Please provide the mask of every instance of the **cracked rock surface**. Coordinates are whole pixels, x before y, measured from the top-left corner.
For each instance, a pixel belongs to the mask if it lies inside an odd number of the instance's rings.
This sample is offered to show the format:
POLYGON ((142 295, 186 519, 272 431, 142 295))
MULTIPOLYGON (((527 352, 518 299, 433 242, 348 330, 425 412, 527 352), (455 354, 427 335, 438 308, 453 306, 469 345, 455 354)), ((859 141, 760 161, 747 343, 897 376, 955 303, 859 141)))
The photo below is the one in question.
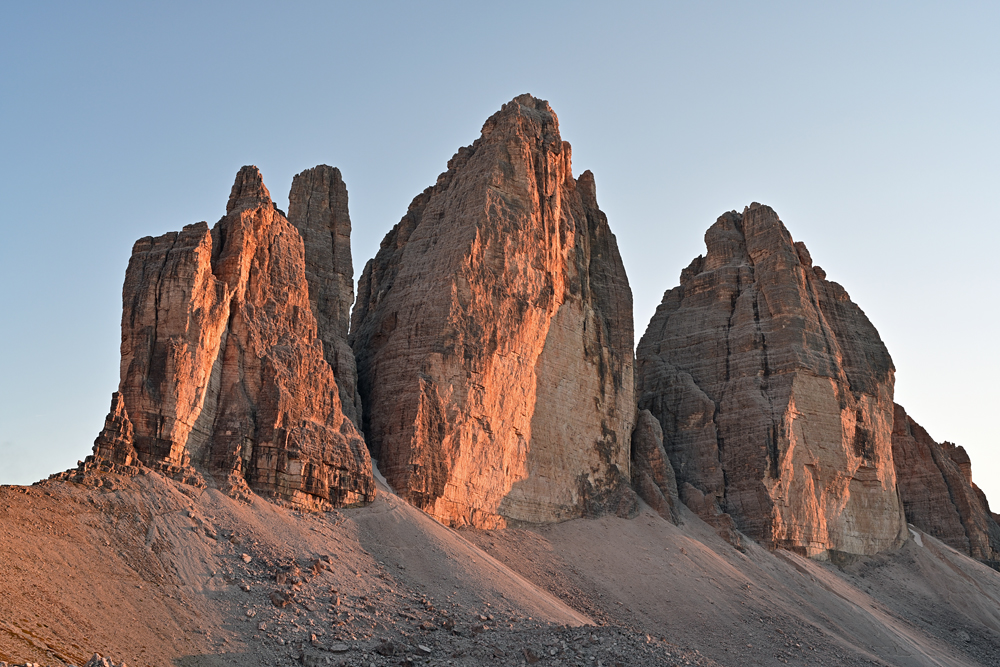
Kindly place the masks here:
POLYGON ((303 239, 305 254, 305 271, 312 311, 317 320, 318 336, 323 343, 324 355, 334 372, 340 393, 343 412, 361 429, 361 402, 357 390, 357 373, 353 350, 348 343, 350 310, 354 300, 353 265, 350 242, 351 228, 348 206, 348 192, 339 169, 324 164, 300 173, 294 177, 289 195, 288 220, 299 232, 303 239))
MULTIPOLYGON (((301 234, 275 206, 256 166, 239 170, 224 216, 211 230, 205 222, 185 226, 182 231, 141 239, 134 244, 123 287, 121 380, 104 430, 95 444, 95 455, 86 465, 148 466, 197 486, 217 486, 235 495, 246 495, 248 489, 303 506, 342 506, 372 501, 374 489, 370 458, 359 430, 344 410, 337 376, 325 357, 310 296, 308 276, 336 283, 336 266, 317 278, 315 269, 307 275, 307 258, 322 262, 306 251, 301 234)), ((303 199, 312 202, 300 216, 304 225, 329 207, 332 173, 317 167, 329 179, 297 177, 292 199, 301 210, 303 199)), ((350 297, 333 284, 325 294, 337 307, 325 307, 321 320, 328 329, 346 336, 344 301, 350 297)), ((344 366, 345 387, 353 387, 352 367, 344 366)), ((332 253, 322 256, 334 263, 332 253)))
POLYGON ((972 480, 972 468, 970 459, 964 448, 949 442, 938 443, 897 404, 892 441, 900 493, 908 521, 954 548, 1000 570, 1000 528, 991 512, 985 495, 972 480))
POLYGON ((901 549, 837 565, 747 543, 737 550, 680 503, 677 526, 647 507, 636 518, 581 519, 527 529, 454 530, 441 525, 380 485, 376 501, 364 507, 309 512, 256 498, 235 499, 214 488, 195 488, 142 466, 132 476, 90 467, 76 481, 48 480, 29 487, 0 487, 0 661, 21 665, 83 665, 94 652, 134 667, 249 667, 311 665, 353 667, 524 665, 579 667, 706 665, 769 667, 773 665, 996 665, 1000 650, 1000 574, 915 528, 901 549))
POLYGON ((572 175, 570 145, 560 137, 557 117, 547 102, 522 94, 485 122, 480 139, 457 152, 435 184, 416 197, 363 272, 352 317, 351 340, 357 359, 366 438, 388 482, 401 496, 446 524, 492 527, 514 522, 543 523, 606 513, 635 513, 637 501, 629 486, 629 441, 634 419, 632 298, 616 241, 598 204, 593 174, 572 175))
POLYGON ((637 348, 638 404, 658 418, 664 432, 664 447, 675 470, 680 499, 731 538, 734 528, 765 544, 821 558, 837 553, 872 554, 900 546, 907 532, 897 493, 892 448, 894 365, 876 330, 839 284, 827 280, 802 243, 795 243, 773 209, 754 203, 741 213, 727 212, 705 233, 707 251, 682 272, 679 286, 667 291, 637 348))

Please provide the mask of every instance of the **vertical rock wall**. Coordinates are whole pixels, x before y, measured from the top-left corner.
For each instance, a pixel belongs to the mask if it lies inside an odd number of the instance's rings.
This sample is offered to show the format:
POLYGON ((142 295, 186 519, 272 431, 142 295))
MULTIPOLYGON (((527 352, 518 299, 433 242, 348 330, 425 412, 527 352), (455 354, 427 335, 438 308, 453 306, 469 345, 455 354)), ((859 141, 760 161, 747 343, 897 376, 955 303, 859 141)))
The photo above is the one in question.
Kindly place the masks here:
POLYGON ((1000 569, 1000 528, 991 512, 985 495, 972 481, 971 462, 964 448, 948 442, 938 443, 898 405, 895 405, 895 419, 892 437, 893 453, 901 496, 908 521, 954 548, 1000 569))
POLYGON ((375 496, 370 460, 361 435, 342 410, 338 385, 318 337, 306 276, 306 256, 301 235, 275 207, 256 167, 244 167, 237 176, 227 207, 227 213, 211 231, 205 223, 189 225, 179 232, 141 239, 134 246, 123 288, 122 348, 120 399, 111 406, 120 437, 129 430, 117 422, 131 421, 133 447, 141 463, 190 479, 204 475, 234 492, 246 487, 308 506, 344 505, 369 501, 375 496))
POLYGON ((639 408, 650 410, 663 426, 665 448, 675 470, 681 500, 722 530, 729 530, 730 516, 738 529, 765 543, 822 558, 834 551, 868 555, 900 544, 906 533, 892 460, 893 364, 874 327, 838 284, 825 280, 825 272, 813 265, 804 244, 795 243, 772 209, 754 203, 742 213, 726 213, 706 232, 707 255, 694 260, 682 273, 680 286, 666 292, 637 349, 639 408))
POLYGON ((399 494, 445 523, 495 527, 508 521, 551 522, 610 510, 632 512, 635 500, 629 488, 629 441, 634 415, 631 294, 614 237, 597 204, 592 174, 572 177, 569 145, 561 140, 556 116, 547 103, 524 94, 485 122, 480 140, 456 153, 435 185, 416 197, 364 270, 352 319, 351 339, 357 358, 366 436, 383 474, 399 494))
POLYGON ((319 338, 323 343, 325 358, 334 370, 340 392, 343 412, 361 429, 361 403, 356 386, 357 373, 354 354, 347 340, 350 321, 350 310, 354 300, 353 267, 350 242, 351 224, 348 208, 348 193, 339 169, 320 164, 295 176, 290 190, 288 219, 302 235, 305 248, 305 273, 309 288, 310 303, 317 322, 319 338))

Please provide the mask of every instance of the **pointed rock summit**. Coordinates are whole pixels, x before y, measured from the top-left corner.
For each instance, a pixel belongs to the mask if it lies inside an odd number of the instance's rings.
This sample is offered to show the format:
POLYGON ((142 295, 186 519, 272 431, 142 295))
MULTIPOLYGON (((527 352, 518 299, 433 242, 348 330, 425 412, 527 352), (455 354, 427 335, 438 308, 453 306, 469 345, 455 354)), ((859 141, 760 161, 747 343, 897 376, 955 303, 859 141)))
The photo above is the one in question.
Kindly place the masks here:
POLYGON ((952 547, 1000 570, 1000 528, 991 512, 985 495, 972 481, 971 461, 964 448, 948 442, 938 443, 898 405, 895 405, 895 419, 892 437, 893 453, 900 493, 908 521, 952 547))
POLYGON ((660 424, 650 411, 645 409, 638 412, 631 440, 631 450, 632 466, 631 475, 633 487, 641 498, 664 518, 676 524, 678 520, 676 504, 679 500, 675 474, 663 445, 663 432, 660 424))
POLYGON ((270 194, 263 182, 262 173, 254 166, 244 166, 238 173, 230 194, 227 204, 227 215, 251 208, 265 207, 272 204, 270 194))
POLYGON ((871 554, 898 546, 906 538, 905 520, 897 492, 892 450, 894 365, 876 330, 839 284, 826 280, 823 270, 814 266, 804 244, 795 243, 773 209, 754 203, 743 212, 723 214, 706 234, 707 255, 696 259, 681 274, 680 286, 666 292, 637 349, 639 408, 650 410, 663 427, 665 449, 676 473, 680 499, 723 532, 738 529, 762 543, 822 558, 833 552, 871 554))
MULTIPOLYGON (((123 294, 121 381, 104 431, 95 444, 95 457, 126 465, 136 457, 142 464, 187 480, 220 485, 235 493, 247 488, 309 507, 363 503, 375 497, 370 458, 361 435, 342 408, 336 376, 324 357, 307 281, 307 255, 301 235, 275 207, 256 167, 243 167, 238 174, 224 216, 210 231, 206 222, 185 226, 182 231, 137 240, 126 273, 123 294)), ((309 200, 308 183, 299 194, 309 200)))
POLYGON ((634 512, 635 500, 629 486, 629 439, 634 419, 632 298, 616 242, 597 203, 593 175, 572 176, 569 144, 560 139, 557 117, 547 102, 522 94, 485 122, 480 139, 457 152, 435 184, 414 199, 402 220, 389 233, 360 278, 350 337, 357 358, 366 436, 381 471, 398 494, 447 524, 486 527, 505 525, 509 521, 540 523, 611 512, 634 512))

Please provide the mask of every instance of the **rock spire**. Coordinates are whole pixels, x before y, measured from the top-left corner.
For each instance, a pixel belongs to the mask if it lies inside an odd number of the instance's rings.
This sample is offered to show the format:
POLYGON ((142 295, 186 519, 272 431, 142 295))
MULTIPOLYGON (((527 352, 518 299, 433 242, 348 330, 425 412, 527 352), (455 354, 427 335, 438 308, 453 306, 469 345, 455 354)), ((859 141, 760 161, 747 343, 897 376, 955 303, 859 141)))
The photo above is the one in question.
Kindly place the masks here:
POLYGON ((485 122, 480 139, 457 152, 435 184, 417 196, 363 272, 352 317, 351 341, 357 357, 366 436, 383 474, 399 494, 440 520, 453 525, 499 526, 510 520, 537 524, 612 511, 634 512, 635 500, 629 486, 629 439, 634 419, 632 298, 616 242, 597 203, 592 173, 572 177, 570 145, 560 139, 558 120, 547 102, 522 94, 485 122))
MULTIPOLYGON (((186 479, 218 484, 237 494, 246 487, 305 506, 347 505, 370 501, 375 495, 370 459, 361 435, 342 409, 337 379, 325 358, 307 282, 307 255, 301 236, 272 202, 257 167, 243 167, 238 174, 223 218, 210 230, 205 222, 185 226, 182 231, 137 240, 126 273, 123 294, 121 382, 105 429, 95 445, 95 457, 121 458, 132 453, 143 464, 186 479)), ((300 198, 310 199, 310 186, 322 190, 323 184, 301 184, 300 198)))
POLYGON ((631 452, 632 464, 631 477, 633 487, 640 497, 664 518, 676 524, 678 520, 676 504, 679 500, 675 473, 663 445, 663 432, 660 424, 650 411, 645 409, 638 412, 635 427, 631 439, 631 452))
POLYGON ((680 499, 725 533, 733 526, 762 543, 822 558, 836 552, 870 554, 897 546, 906 538, 906 526, 897 493, 892 451, 894 365, 876 330, 839 284, 826 280, 823 270, 814 266, 804 245, 793 240, 773 209, 754 203, 742 213, 726 213, 706 232, 707 255, 698 257, 681 274, 680 286, 666 292, 637 349, 639 408, 650 410, 664 428, 664 447, 676 472, 680 499))
POLYGON ((302 172, 294 177, 289 196, 288 220, 297 228, 303 239, 305 248, 305 273, 309 288, 310 303, 317 322, 319 337, 323 344, 325 358, 334 370, 340 392, 343 412, 361 429, 361 404, 356 385, 357 374, 354 353, 347 341, 350 321, 350 310, 354 300, 353 267, 350 242, 351 224, 348 208, 348 191, 338 168, 321 165, 302 172))

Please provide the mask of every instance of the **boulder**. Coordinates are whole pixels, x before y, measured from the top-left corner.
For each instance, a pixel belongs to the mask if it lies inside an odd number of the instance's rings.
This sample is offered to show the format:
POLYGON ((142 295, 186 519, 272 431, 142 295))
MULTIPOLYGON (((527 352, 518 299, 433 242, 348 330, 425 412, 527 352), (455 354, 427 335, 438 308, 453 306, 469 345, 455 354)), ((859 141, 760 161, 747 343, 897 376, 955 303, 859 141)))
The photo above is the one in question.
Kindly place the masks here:
POLYGON ((743 211, 724 214, 706 233, 707 255, 696 258, 681 274, 680 286, 666 292, 637 349, 638 408, 648 409, 664 428, 664 448, 675 470, 681 500, 722 531, 730 533, 730 519, 738 530, 767 545, 825 559, 833 552, 871 554, 898 546, 906 537, 905 521, 897 493, 891 446, 894 366, 875 328, 840 285, 826 280, 802 243, 795 243, 773 209, 754 203, 743 211))
POLYGON ((457 152, 435 184, 416 197, 363 272, 352 317, 351 340, 357 359, 366 437, 381 471, 398 494, 446 524, 495 527, 509 522, 544 523, 610 512, 634 513, 637 504, 629 486, 629 441, 634 419, 632 300, 616 241, 597 203, 593 174, 572 175, 570 145, 560 139, 557 117, 547 102, 522 94, 485 122, 480 139, 457 152))

